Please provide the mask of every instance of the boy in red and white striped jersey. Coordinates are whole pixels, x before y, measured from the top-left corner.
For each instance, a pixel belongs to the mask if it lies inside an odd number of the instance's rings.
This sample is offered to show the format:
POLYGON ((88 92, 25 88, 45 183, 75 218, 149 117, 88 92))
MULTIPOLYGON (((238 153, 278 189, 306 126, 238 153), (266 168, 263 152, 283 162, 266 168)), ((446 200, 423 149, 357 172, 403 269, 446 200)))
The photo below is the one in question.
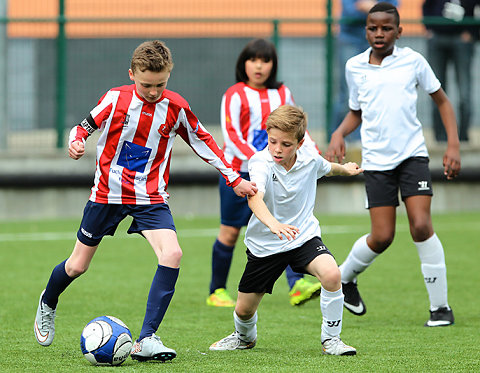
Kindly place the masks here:
POLYGON ((84 155, 86 139, 97 129, 102 132, 98 141, 95 179, 77 236, 77 241, 70 257, 55 267, 40 299, 34 326, 36 339, 41 345, 48 346, 53 342, 55 312, 59 296, 74 279, 86 271, 100 242, 105 235, 113 235, 119 223, 128 215, 134 217, 128 233, 141 233, 151 245, 158 259, 158 265, 149 293, 144 322, 138 339, 132 349, 132 359, 169 361, 177 356, 175 351, 164 346, 159 337, 155 335, 173 295, 182 253, 178 242, 174 224, 167 202, 168 198, 167 188, 172 147, 176 134, 180 135, 202 159, 216 167, 238 196, 254 195, 257 191, 255 185, 243 179, 233 170, 214 140, 192 112, 187 102, 179 95, 166 89, 173 65, 171 52, 162 41, 147 41, 138 46, 133 53, 129 75, 134 84, 111 89, 99 100, 98 104, 83 121, 71 130, 69 142, 69 156, 77 160, 84 155))

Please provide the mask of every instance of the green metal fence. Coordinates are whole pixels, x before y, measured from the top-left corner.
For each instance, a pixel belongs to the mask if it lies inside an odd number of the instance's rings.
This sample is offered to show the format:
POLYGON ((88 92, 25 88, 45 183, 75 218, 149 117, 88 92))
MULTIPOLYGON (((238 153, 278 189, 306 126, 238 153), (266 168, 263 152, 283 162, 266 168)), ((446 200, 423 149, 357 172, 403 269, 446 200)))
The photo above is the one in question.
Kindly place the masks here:
MULTIPOLYGON (((180 18, 170 19, 109 17, 105 18, 68 18, 65 13, 65 0, 58 0, 58 16, 51 18, 7 18, 5 0, 1 3, 0 24, 2 34, 0 48, 3 60, 0 64, 0 88, 8 97, 1 99, 0 114, 0 149, 10 149, 22 146, 22 140, 16 139, 18 134, 25 133, 23 145, 28 147, 35 143, 38 130, 50 131, 50 140, 44 147, 65 147, 66 130, 82 119, 100 96, 111 86, 126 84, 125 79, 113 78, 107 75, 116 73, 117 63, 122 60, 122 68, 128 69, 128 58, 135 45, 143 39, 138 37, 103 39, 79 38, 71 39, 67 37, 66 29, 69 24, 118 23, 143 23, 147 22, 170 23, 194 22, 201 23, 223 23, 225 19, 197 19, 180 18), (54 22, 57 26, 55 39, 41 38, 25 38, 7 39, 6 25, 26 23, 37 25, 54 22), (31 62, 18 70, 18 61, 26 57, 31 62), (111 82, 110 86, 101 80, 108 78, 111 82), (80 95, 81 86, 86 93, 80 95), (100 67, 107 63, 111 68, 100 67), (35 85, 28 88, 30 81, 35 85), (97 71, 105 68, 105 73, 97 71), (106 51, 104 56, 99 49, 106 51)), ((336 84, 334 71, 335 27, 341 23, 350 23, 349 19, 340 19, 333 17, 333 0, 327 0, 324 18, 268 19, 229 19, 228 22, 241 24, 247 22, 270 23, 269 36, 278 47, 281 64, 288 66, 281 71, 281 77, 290 87, 290 82, 295 85, 294 96, 302 98, 300 104, 315 114, 311 124, 318 130, 328 133, 336 84), (283 37, 280 30, 284 23, 324 24, 325 30, 324 35, 301 37, 283 37), (298 70, 308 70, 309 75, 303 75, 294 68, 296 61, 301 59, 303 64, 298 70), (312 74, 318 75, 312 82, 312 74)), ((250 37, 214 38, 177 38, 167 41, 168 46, 174 45, 173 54, 186 57, 176 61, 176 69, 183 73, 188 70, 184 62, 198 58, 194 64, 204 70, 200 73, 191 66, 183 80, 179 78, 172 83, 189 101, 197 104, 200 119, 210 125, 218 125, 218 109, 221 95, 226 88, 233 83, 233 63, 240 49, 250 37), (214 51, 223 47, 226 57, 224 67, 216 66, 214 72, 204 73, 209 68, 201 66, 217 62, 213 58, 219 59, 218 55, 212 55, 212 62, 199 61, 204 56, 202 50, 214 51), (195 81, 200 86, 209 86, 210 91, 193 87, 195 81), (200 49, 195 56, 187 54, 196 48, 200 49), (216 76, 217 83, 204 75, 216 76)), ((425 18, 424 23, 445 23, 444 18, 425 18)), ((480 25, 480 19, 465 19, 461 23, 480 25)), ((402 24, 418 24, 421 20, 403 19, 402 24)), ((424 40, 416 36, 418 43, 424 40)))

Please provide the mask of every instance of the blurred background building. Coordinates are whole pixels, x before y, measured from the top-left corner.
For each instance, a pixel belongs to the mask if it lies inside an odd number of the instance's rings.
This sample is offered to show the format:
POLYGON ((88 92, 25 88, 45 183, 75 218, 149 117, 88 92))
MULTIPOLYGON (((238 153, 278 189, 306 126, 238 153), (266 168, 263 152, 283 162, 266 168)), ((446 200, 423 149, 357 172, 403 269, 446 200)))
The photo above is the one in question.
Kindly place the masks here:
MULTIPOLYGON (((247 41, 254 37, 271 38, 277 47, 279 58, 279 78, 289 86, 296 100, 309 114, 309 129, 320 147, 326 149, 328 126, 330 122, 336 86, 334 68, 335 38, 340 20, 341 2, 332 0, 235 0, 177 0, 172 3, 148 0, 0 0, 0 218, 15 215, 10 207, 14 200, 40 202, 40 193, 53 193, 45 203, 56 201, 53 214, 80 214, 88 194, 88 187, 93 179, 95 138, 90 139, 87 149, 89 155, 76 163, 66 156, 66 138, 71 127, 85 118, 101 96, 111 87, 130 83, 128 76, 129 61, 134 48, 146 39, 163 39, 172 50, 175 66, 168 87, 185 97, 198 117, 221 145, 222 140, 219 123, 221 97, 225 90, 234 83, 234 66, 238 54, 247 41), (79 199, 78 205, 69 208, 73 199, 79 199), (78 189, 82 191, 81 197, 71 193, 78 189), (57 203, 63 197, 65 202, 57 203)), ((477 41, 472 65, 473 101, 470 141, 462 146, 462 156, 466 169, 464 181, 476 186, 480 147, 480 47, 477 41)), ((214 170, 200 160, 179 140, 175 144, 171 187, 191 188, 192 181, 214 185, 216 180, 214 170)), ((422 0, 401 0, 399 8, 404 31, 398 46, 409 46, 426 56, 425 28, 422 22, 422 0)), ((433 141, 429 96, 422 92, 419 97, 418 114, 424 126, 433 166, 441 176, 441 159, 444 146, 433 141)), ((452 77, 452 93, 447 92, 455 106, 458 99, 452 77)), ((354 211, 363 209, 362 189, 358 189, 359 205, 354 211)), ((359 161, 359 150, 352 148, 349 156, 359 161)), ((25 202, 24 215, 36 211, 25 202)), ((459 21, 480 25, 480 18, 459 21)), ((214 191, 211 196, 214 211, 218 197, 214 191)), ((478 200, 472 207, 480 208, 478 200)))

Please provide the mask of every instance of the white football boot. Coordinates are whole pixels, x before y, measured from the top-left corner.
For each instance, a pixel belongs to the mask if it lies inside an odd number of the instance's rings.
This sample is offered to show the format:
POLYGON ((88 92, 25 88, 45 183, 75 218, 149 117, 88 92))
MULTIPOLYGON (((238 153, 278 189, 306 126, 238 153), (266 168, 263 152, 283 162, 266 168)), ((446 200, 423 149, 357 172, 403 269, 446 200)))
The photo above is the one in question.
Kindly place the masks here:
POLYGON ((41 300, 45 291, 44 289, 40 296, 39 303, 34 324, 34 329, 35 335, 37 342, 43 346, 49 346, 53 342, 55 331, 55 327, 54 320, 55 322, 56 309, 51 308, 41 300))
POLYGON ((256 340, 249 342, 240 339, 240 334, 236 331, 228 336, 212 344, 209 349, 213 351, 235 350, 238 349, 249 349, 253 348, 256 344, 256 340))
POLYGON ((131 352, 131 358, 135 360, 141 361, 156 360, 164 362, 174 359, 177 355, 175 350, 169 348, 164 345, 159 337, 153 334, 151 336, 143 338, 141 341, 136 341, 133 346, 131 352))
POLYGON ((346 345, 339 337, 335 337, 330 339, 325 340, 322 344, 323 348, 323 354, 332 355, 356 355, 356 348, 346 345))

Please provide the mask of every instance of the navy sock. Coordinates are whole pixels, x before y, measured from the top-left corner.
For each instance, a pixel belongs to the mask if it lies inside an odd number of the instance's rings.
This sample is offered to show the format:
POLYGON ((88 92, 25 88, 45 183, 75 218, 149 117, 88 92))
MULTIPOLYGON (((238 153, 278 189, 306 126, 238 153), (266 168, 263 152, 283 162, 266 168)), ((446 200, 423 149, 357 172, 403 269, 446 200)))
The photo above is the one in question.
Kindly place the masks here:
POLYGON ((228 246, 223 244, 217 239, 213 245, 212 260, 212 276, 210 286, 210 294, 212 294, 216 289, 221 288, 226 288, 226 284, 230 267, 232 262, 233 252, 235 246, 228 246))
POLYGON ((175 290, 175 286, 179 272, 179 268, 174 268, 158 265, 155 275, 152 282, 148 297, 145 316, 138 341, 151 335, 156 332, 164 316, 172 298, 175 290))
POLYGON ((47 304, 50 308, 55 309, 57 305, 59 296, 70 284, 75 278, 68 276, 65 270, 65 266, 66 260, 56 266, 53 270, 49 280, 47 284, 45 292, 43 296, 43 302, 47 304))
POLYGON ((304 276, 302 273, 294 272, 290 266, 291 265, 288 265, 285 271, 286 273, 287 280, 290 290, 292 289, 296 281, 304 277, 304 276))

